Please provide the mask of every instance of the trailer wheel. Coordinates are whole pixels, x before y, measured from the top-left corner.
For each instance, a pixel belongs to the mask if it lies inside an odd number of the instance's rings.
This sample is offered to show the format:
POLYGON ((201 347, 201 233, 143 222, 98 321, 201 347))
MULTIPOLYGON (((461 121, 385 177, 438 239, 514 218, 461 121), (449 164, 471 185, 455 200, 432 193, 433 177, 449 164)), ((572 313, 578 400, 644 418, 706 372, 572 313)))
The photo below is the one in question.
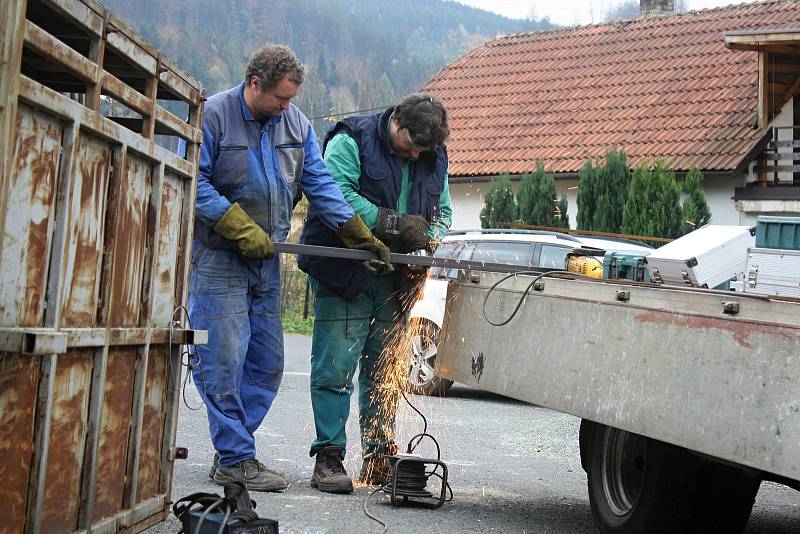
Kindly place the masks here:
POLYGON ((608 534, 661 533, 675 533, 687 531, 697 493, 697 478, 694 473, 698 461, 684 450, 655 440, 614 428, 584 420, 581 425, 580 437, 582 462, 587 472, 589 497, 593 516, 600 531, 608 534))
POLYGON ((691 533, 719 532, 732 533, 738 533, 744 530, 748 522, 761 481, 761 479, 743 471, 726 465, 715 463, 703 463, 700 472, 701 483, 699 497, 692 522, 691 533))
POLYGON ((445 396, 453 382, 449 380, 442 378, 435 374, 435 363, 437 355, 440 327, 428 319, 415 319, 411 320, 420 322, 410 327, 413 334, 411 338, 411 364, 408 377, 409 386, 412 393, 420 395, 437 396, 445 396))

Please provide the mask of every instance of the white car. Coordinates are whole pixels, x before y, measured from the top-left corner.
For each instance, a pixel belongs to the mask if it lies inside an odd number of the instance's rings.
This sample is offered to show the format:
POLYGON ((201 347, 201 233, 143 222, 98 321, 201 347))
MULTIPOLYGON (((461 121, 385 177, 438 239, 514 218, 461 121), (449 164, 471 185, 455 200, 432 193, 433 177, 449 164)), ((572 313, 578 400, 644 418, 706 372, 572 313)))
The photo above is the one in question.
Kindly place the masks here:
MULTIPOLYGON (((644 256, 652 252, 652 248, 637 242, 577 236, 554 232, 527 230, 477 230, 449 232, 433 256, 476 261, 511 264, 540 268, 564 269, 567 253, 576 248, 583 247, 599 248, 607 251, 640 254, 644 256)), ((422 298, 413 306, 408 316, 409 322, 419 322, 418 333, 411 338, 412 362, 408 379, 413 392, 426 395, 444 395, 453 382, 436 376, 435 369, 438 336, 444 320, 446 296, 448 280, 458 277, 458 270, 433 267, 429 271, 422 298)))

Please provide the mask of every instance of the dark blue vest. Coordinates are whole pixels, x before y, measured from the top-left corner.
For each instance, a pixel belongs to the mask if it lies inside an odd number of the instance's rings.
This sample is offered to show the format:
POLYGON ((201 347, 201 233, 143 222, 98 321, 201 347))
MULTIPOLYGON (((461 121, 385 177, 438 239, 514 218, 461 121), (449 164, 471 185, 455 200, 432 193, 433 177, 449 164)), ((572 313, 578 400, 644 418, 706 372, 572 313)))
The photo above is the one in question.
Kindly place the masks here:
MULTIPOLYGON (((388 123, 395 108, 390 108, 381 114, 350 117, 336 124, 326 135, 323 146, 323 152, 330 139, 340 133, 345 133, 355 140, 359 148, 361 163, 361 175, 359 179, 360 194, 377 206, 396 210, 402 184, 404 160, 393 152, 388 135, 388 123)), ((448 164, 446 148, 440 145, 434 152, 423 153, 418 160, 411 162, 409 175, 410 187, 407 213, 422 215, 431 223, 438 218, 440 197, 444 187, 448 164)), ((300 269, 312 276, 338 295, 351 300, 366 292, 369 287, 371 275, 359 261, 318 257, 301 255, 297 258, 300 269)), ((301 237, 301 243, 315 245, 345 247, 334 233, 322 224, 318 217, 312 215, 305 223, 301 237)))

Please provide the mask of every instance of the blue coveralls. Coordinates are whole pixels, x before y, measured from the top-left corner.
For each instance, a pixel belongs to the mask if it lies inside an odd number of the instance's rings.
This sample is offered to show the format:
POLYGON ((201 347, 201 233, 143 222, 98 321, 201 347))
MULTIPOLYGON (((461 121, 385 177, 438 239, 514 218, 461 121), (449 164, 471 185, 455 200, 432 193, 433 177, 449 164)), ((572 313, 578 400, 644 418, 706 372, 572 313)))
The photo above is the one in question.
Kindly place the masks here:
POLYGON ((304 193, 327 227, 334 231, 355 215, 331 177, 321 157, 316 137, 307 118, 293 105, 280 116, 269 118, 263 123, 255 120, 245 104, 242 85, 210 97, 205 108, 196 204, 195 240, 193 244, 188 307, 192 328, 208 330, 208 344, 195 346, 193 378, 207 408, 211 438, 220 458, 220 465, 228 466, 256 456, 254 433, 264 419, 275 397, 282 378, 284 363, 283 336, 280 315, 280 255, 270 260, 243 257, 235 244, 213 231, 213 227, 234 202, 238 202, 248 215, 277 242, 284 241, 288 235, 294 199, 304 193))

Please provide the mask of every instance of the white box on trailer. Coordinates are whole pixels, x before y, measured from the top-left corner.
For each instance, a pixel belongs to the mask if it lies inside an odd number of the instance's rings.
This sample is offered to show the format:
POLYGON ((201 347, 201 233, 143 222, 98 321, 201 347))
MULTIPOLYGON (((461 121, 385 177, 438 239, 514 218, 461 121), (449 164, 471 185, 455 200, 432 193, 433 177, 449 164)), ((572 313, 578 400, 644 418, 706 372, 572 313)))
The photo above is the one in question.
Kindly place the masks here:
POLYGON ((779 295, 800 296, 800 251, 793 250, 758 248, 752 248, 748 250, 746 276, 744 287, 745 292, 779 295))
POLYGON ((708 225, 696 230, 657 249, 646 257, 654 282, 670 285, 683 285, 713 288, 745 272, 748 248, 754 246, 754 228, 746 226, 708 225))

